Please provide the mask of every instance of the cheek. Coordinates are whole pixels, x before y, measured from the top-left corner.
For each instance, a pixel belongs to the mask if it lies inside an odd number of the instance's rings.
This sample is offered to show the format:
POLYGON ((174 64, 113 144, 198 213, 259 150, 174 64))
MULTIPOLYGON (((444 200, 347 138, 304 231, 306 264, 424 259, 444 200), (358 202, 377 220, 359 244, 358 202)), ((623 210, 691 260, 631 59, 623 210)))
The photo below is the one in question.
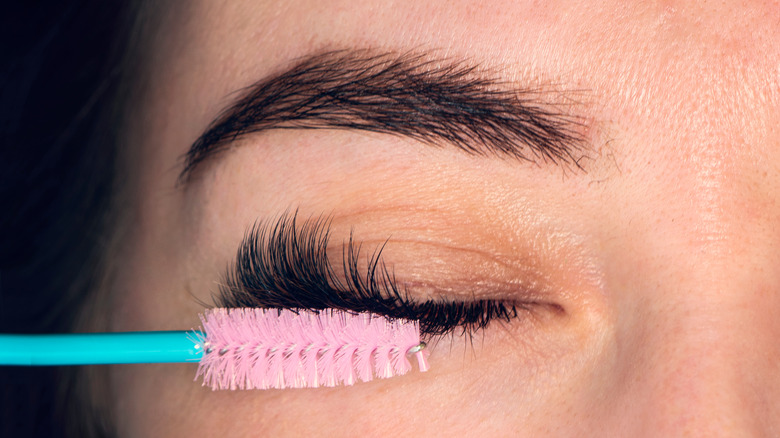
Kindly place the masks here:
POLYGON ((502 399, 493 388, 482 388, 485 393, 476 397, 469 390, 477 389, 466 381, 433 388, 425 380, 396 378, 391 381, 370 383, 347 388, 255 391, 212 391, 190 381, 195 370, 183 369, 175 371, 161 367, 130 368, 115 372, 115 383, 121 391, 116 405, 121 411, 118 424, 121 436, 205 437, 210 436, 342 436, 347 437, 384 436, 408 433, 438 435, 444 431, 483 430, 497 419, 491 412, 513 404, 511 399, 502 399))
MULTIPOLYGON (((432 347, 430 359, 432 367, 426 374, 415 370, 404 376, 335 388, 238 391, 212 391, 193 381, 197 366, 189 364, 129 365, 112 367, 115 404, 119 436, 137 437, 154 436, 178 437, 237 436, 342 436, 347 437, 388 436, 408 434, 436 436, 493 435, 504 436, 522 434, 537 436, 549 430, 549 424, 565 425, 578 399, 585 398, 588 370, 592 361, 572 352, 586 344, 589 351, 598 351, 598 344, 588 337, 574 335, 562 343, 560 331, 554 333, 556 342, 523 342, 521 330, 497 330, 469 344, 465 339, 442 340, 432 347)), ((546 334, 538 333, 537 338, 542 339, 546 334)))
POLYGON ((200 420, 202 413, 195 400, 199 400, 201 387, 193 381, 196 366, 189 364, 134 364, 111 366, 111 379, 114 415, 117 429, 117 436, 126 437, 162 436, 170 437, 183 436, 189 431, 192 436, 209 436, 202 431, 192 435, 198 428, 203 426, 200 420))

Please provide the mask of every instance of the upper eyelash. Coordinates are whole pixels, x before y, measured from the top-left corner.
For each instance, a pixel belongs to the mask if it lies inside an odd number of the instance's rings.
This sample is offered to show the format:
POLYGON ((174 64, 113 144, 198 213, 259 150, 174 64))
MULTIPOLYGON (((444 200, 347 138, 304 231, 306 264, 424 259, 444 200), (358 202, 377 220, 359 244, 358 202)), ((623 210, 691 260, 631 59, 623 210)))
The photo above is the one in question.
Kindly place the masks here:
POLYGON ((238 251, 235 264, 229 268, 215 300, 218 307, 256 307, 318 310, 331 308, 356 312, 369 312, 395 319, 419 320, 422 334, 430 336, 447 334, 459 329, 465 334, 470 335, 495 320, 508 321, 518 316, 518 303, 493 300, 479 300, 456 302, 437 300, 420 302, 411 299, 407 293, 399 288, 394 275, 381 260, 382 245, 367 259, 367 270, 362 272, 359 267, 362 245, 354 243, 352 232, 342 258, 343 281, 337 274, 326 252, 330 236, 330 220, 322 217, 306 219, 299 227, 296 213, 283 215, 275 222, 257 223, 247 231, 238 251))

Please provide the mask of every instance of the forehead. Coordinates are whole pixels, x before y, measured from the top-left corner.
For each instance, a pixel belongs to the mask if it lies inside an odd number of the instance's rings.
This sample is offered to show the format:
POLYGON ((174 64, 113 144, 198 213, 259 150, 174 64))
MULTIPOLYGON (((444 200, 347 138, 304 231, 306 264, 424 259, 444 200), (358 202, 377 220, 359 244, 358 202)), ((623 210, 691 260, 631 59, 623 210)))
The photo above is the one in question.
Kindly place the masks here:
MULTIPOLYGON (((173 4, 162 19, 151 65, 158 91, 191 101, 205 119, 226 103, 236 90, 281 69, 297 57, 325 49, 376 48, 401 51, 419 49, 438 51, 443 56, 465 57, 490 68, 499 69, 506 80, 528 83, 557 84, 572 90, 586 90, 594 101, 602 102, 620 118, 696 126, 700 135, 713 128, 712 117, 729 118, 737 128, 746 124, 736 120, 740 109, 769 102, 776 103, 780 9, 762 3, 722 2, 718 6, 662 2, 575 2, 480 2, 359 2, 342 1, 276 2, 233 1, 226 4, 204 1, 173 4)), ((752 112, 753 119, 763 116, 752 112)))
POLYGON ((211 120, 235 98, 237 91, 288 66, 295 59, 318 51, 349 48, 370 48, 404 52, 422 49, 448 57, 464 58, 499 72, 503 80, 525 85, 571 90, 567 97, 585 104, 602 129, 601 142, 609 145, 609 155, 622 167, 653 161, 653 173, 662 165, 670 172, 708 173, 707 178, 723 176, 711 168, 735 170, 758 158, 769 163, 780 135, 775 127, 780 119, 778 108, 780 9, 764 3, 676 4, 672 2, 531 2, 359 2, 342 1, 278 2, 233 1, 226 4, 204 1, 173 4, 163 15, 148 63, 145 102, 149 132, 157 139, 145 153, 172 165, 211 120))

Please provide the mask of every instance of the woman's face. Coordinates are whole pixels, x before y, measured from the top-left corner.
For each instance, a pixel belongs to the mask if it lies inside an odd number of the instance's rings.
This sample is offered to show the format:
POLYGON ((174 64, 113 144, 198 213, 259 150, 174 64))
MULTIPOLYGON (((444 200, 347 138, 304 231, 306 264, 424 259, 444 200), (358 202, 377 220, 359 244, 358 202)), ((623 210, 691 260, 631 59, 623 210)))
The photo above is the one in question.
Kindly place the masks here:
POLYGON ((721 436, 777 434, 780 429, 780 52, 780 10, 774 2, 575 2, 557 1, 295 2, 178 2, 163 14, 152 34, 125 128, 133 195, 125 207, 128 229, 119 253, 109 312, 112 330, 188 329, 199 326, 198 313, 214 299, 247 229, 297 211, 299 219, 330 217, 329 255, 338 267, 350 232, 368 255, 386 242, 381 258, 413 300, 492 301, 518 304, 518 317, 463 334, 459 330, 431 340, 430 371, 338 388, 213 392, 194 381, 194 364, 120 365, 111 370, 112 409, 122 436, 544 436, 721 436), (290 104, 269 103, 262 108, 272 116, 196 165, 182 180, 183 156, 214 119, 264 79, 290 104), (326 90, 349 90, 351 102, 319 96, 317 111, 305 99, 321 83, 326 90), (304 83, 287 74, 296 64, 307 60, 319 69, 304 83), (393 89, 400 97, 391 124, 373 133, 385 112, 393 89), (365 70, 379 72, 393 56, 403 61, 373 81, 357 80, 365 70), (475 69, 460 79, 446 73, 452 64, 475 69), (542 159, 534 152, 562 150, 562 158, 542 159), (526 160, 495 151, 502 145, 526 156, 526 160), (464 80, 488 81, 469 90, 464 80), (297 123, 281 117, 300 112, 297 123))

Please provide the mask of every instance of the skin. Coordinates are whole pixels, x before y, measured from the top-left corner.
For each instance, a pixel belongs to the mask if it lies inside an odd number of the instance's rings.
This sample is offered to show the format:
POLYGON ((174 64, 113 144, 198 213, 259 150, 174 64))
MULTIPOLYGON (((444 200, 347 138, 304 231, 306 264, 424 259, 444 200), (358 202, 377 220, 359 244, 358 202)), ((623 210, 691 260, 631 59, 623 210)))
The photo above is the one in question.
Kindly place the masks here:
POLYGON ((334 241, 342 242, 351 229, 369 247, 392 237, 384 257, 403 281, 427 286, 416 292, 422 300, 431 289, 460 300, 476 295, 535 303, 515 321, 493 324, 469 341, 458 335, 442 339, 430 348, 431 371, 346 388, 213 392, 193 382, 194 365, 115 366, 110 369, 109 403, 120 436, 389 436, 409 433, 421 436, 771 436, 780 435, 780 289, 780 172, 780 9, 776 2, 576 2, 405 2, 200 2, 176 2, 148 32, 148 48, 124 130, 127 151, 128 195, 108 310, 110 330, 188 329, 199 325, 198 316, 234 255, 244 231, 256 221, 298 208, 302 216, 332 214, 334 241), (187 189, 175 186, 183 153, 241 88, 289 66, 294 58, 333 48, 426 49, 465 58, 500 72, 500 77, 516 85, 562 90, 558 104, 587 121, 582 133, 593 147, 582 160, 583 169, 474 157, 446 148, 437 149, 395 136, 343 131, 272 131, 246 138, 205 169, 187 189))

